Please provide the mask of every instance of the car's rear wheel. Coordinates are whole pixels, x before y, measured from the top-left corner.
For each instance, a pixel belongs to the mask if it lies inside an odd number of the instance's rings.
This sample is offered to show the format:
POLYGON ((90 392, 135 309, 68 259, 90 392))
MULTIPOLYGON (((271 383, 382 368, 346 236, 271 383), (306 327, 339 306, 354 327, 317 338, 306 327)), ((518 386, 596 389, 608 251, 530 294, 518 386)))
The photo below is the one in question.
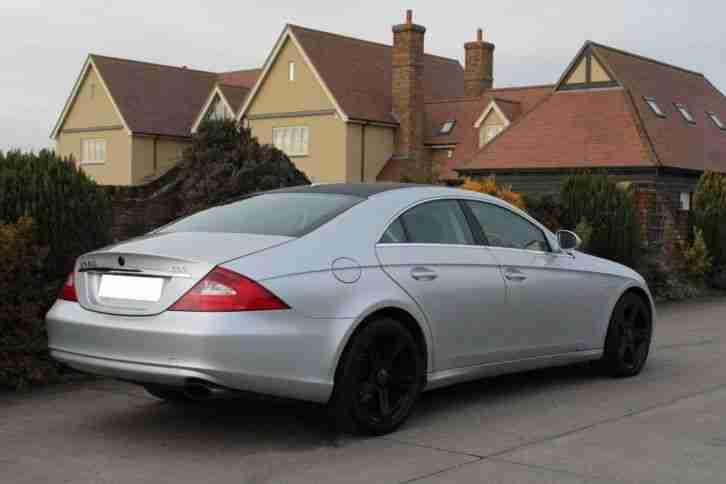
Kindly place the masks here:
POLYGON ((145 390, 151 395, 157 398, 173 403, 183 403, 192 401, 184 392, 181 388, 172 387, 163 385, 149 384, 144 385, 145 390))
POLYGON ((627 377, 637 375, 644 366, 648 356, 652 335, 652 318, 649 307, 642 297, 632 292, 628 292, 622 296, 616 305, 612 315, 606 338, 603 360, 604 369, 609 374, 616 377, 627 377))
POLYGON ((364 327, 356 334, 344 353, 337 371, 334 393, 330 405, 338 428, 347 432, 380 435, 394 431, 406 420, 423 388, 425 377, 425 355, 412 334, 398 321, 386 318, 374 321, 364 327))

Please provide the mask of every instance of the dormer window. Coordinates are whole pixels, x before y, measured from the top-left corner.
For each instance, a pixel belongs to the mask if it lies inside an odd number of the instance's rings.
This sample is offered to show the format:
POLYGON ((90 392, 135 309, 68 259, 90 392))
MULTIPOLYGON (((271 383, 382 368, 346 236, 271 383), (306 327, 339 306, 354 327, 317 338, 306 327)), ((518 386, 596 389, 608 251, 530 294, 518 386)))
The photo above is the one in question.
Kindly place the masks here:
POLYGON ((666 116, 662 109, 660 107, 655 99, 651 97, 648 97, 644 98, 645 101, 657 117, 665 118, 666 116))
POLYGON ((726 130, 726 126, 721 120, 716 113, 711 112, 707 112, 706 114, 718 128, 722 130, 726 130))
POLYGON ((438 134, 443 135, 445 135, 451 133, 456 123, 454 120, 449 120, 445 122, 441 125, 441 126, 438 134))
POLYGON ((682 104, 674 103, 675 106, 682 116, 686 122, 690 123, 691 124, 695 124, 695 120, 691 114, 686 106, 682 104))

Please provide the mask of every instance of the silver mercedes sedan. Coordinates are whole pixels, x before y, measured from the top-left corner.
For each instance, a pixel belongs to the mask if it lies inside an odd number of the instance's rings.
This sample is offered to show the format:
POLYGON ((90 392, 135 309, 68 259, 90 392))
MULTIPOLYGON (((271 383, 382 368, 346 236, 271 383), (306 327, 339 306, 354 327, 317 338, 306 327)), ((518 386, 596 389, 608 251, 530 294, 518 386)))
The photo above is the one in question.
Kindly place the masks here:
POLYGON ((493 375, 592 360, 614 377, 639 374, 648 356, 656 310, 643 277, 626 267, 576 251, 580 239, 566 230, 554 235, 531 217, 497 198, 452 188, 399 184, 332 184, 290 188, 261 193, 188 216, 144 236, 80 256, 47 319, 51 355, 74 369, 139 383, 155 396, 170 401, 202 399, 240 391, 326 403, 340 427, 355 432, 381 435, 397 428, 408 417, 421 391, 493 375))

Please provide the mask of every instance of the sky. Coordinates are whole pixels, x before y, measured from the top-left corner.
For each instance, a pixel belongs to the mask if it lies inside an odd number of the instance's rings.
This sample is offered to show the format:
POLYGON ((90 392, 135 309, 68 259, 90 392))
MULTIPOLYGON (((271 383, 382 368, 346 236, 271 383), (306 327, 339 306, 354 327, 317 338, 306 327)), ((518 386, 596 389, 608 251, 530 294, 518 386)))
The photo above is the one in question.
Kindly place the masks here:
POLYGON ((505 2, 440 0, 426 2, 326 0, 268 0, 264 2, 204 0, 86 1, 64 0, 0 0, 0 151, 15 148, 36 150, 54 145, 49 136, 88 54, 94 53, 220 72, 262 66, 286 22, 390 44, 392 40, 391 26, 403 21, 406 8, 414 9, 414 21, 427 27, 425 46, 428 53, 457 58, 463 63, 464 43, 475 38, 476 28, 484 28, 488 39, 496 45, 494 65, 495 87, 554 83, 586 40, 592 40, 704 73, 722 92, 726 92, 726 23, 726 1, 641 0, 573 1, 510 0, 505 2))

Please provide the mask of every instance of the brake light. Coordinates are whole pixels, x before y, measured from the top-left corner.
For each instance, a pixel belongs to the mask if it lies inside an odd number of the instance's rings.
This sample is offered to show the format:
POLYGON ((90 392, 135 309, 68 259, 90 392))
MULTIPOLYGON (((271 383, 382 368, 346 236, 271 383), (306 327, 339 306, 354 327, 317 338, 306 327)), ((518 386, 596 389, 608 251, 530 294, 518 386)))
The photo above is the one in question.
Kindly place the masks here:
POLYGON ((212 312, 239 311, 281 310, 290 307, 266 289, 257 283, 232 271, 220 267, 216 267, 175 303, 169 310, 174 311, 189 311, 212 312))
POLYGON ((75 273, 71 272, 68 276, 61 289, 58 298, 62 300, 76 302, 78 301, 74 283, 74 279, 75 273))

